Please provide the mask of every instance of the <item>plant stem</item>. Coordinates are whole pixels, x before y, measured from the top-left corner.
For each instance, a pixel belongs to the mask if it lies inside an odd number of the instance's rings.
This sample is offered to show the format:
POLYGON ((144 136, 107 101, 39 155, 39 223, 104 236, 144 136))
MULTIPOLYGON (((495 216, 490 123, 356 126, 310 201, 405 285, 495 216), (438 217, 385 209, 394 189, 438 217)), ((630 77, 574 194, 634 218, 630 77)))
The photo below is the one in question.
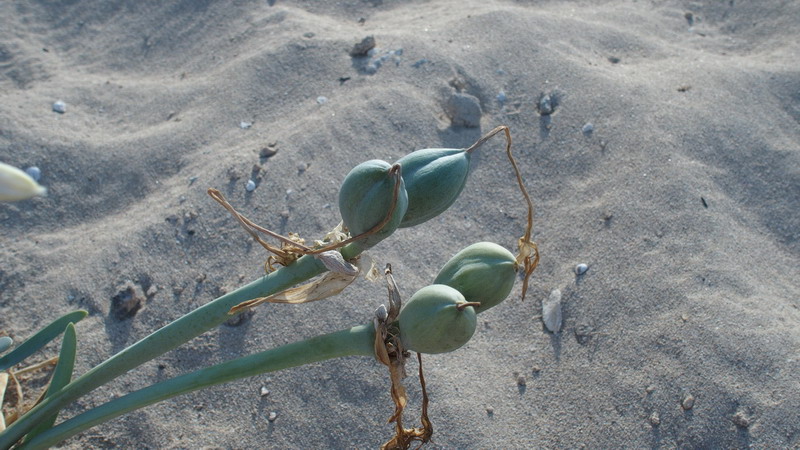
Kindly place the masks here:
MULTIPOLYGON (((228 310, 237 304, 254 298, 272 295, 324 272, 327 268, 313 256, 307 255, 300 258, 291 265, 284 267, 221 297, 183 316, 128 347, 92 369, 32 409, 0 434, 0 449, 7 449, 27 433, 39 422, 62 409, 76 399, 113 379, 219 325, 229 319, 228 310)), ((341 249, 345 259, 350 259, 359 254, 350 245, 341 249)))
POLYGON ((172 397, 233 380, 343 356, 374 355, 374 328, 371 323, 289 344, 276 348, 216 365, 158 383, 113 400, 66 421, 37 436, 21 448, 28 449, 42 449, 56 444, 84 430, 123 414, 172 397))

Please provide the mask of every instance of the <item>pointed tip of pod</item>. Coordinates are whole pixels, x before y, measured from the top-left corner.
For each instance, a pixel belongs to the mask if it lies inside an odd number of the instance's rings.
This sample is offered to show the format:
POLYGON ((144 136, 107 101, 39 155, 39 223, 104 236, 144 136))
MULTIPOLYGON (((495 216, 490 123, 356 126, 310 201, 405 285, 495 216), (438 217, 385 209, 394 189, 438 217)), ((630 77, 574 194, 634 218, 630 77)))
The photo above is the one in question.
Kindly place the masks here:
POLYGON ((13 166, 4 163, 0 163, 0 201, 5 202, 9 202, 23 200, 38 196, 45 196, 47 191, 44 187, 40 185, 27 173, 13 166))

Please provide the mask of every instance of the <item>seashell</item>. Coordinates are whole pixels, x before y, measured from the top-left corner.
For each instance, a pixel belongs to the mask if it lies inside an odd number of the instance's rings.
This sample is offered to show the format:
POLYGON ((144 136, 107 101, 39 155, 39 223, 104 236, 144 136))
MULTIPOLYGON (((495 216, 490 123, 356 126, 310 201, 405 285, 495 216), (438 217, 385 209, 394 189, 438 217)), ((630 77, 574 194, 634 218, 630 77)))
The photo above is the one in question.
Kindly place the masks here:
POLYGON ((66 113, 66 105, 64 101, 59 100, 55 102, 54 102, 52 106, 52 110, 55 112, 62 114, 66 113))
POLYGON ((685 410, 687 411, 692 409, 694 405, 695 401, 695 397, 691 394, 687 394, 682 400, 681 403, 681 407, 685 410))
POLYGON ((547 329, 553 333, 558 333, 562 325, 561 291, 558 289, 554 289, 548 298, 542 302, 542 319, 547 329))
POLYGON ((2 353, 9 349, 13 344, 13 340, 9 337, 7 336, 3 336, 1 337, 0 338, 0 353, 2 353))
POLYGON ((41 170, 36 166, 31 166, 26 169, 25 172, 34 179, 34 181, 38 182, 40 180, 41 176, 41 170))
POLYGON ((588 266, 588 265, 584 263, 579 263, 581 264, 576 265, 575 270, 576 275, 580 276, 587 272, 589 267, 588 266))

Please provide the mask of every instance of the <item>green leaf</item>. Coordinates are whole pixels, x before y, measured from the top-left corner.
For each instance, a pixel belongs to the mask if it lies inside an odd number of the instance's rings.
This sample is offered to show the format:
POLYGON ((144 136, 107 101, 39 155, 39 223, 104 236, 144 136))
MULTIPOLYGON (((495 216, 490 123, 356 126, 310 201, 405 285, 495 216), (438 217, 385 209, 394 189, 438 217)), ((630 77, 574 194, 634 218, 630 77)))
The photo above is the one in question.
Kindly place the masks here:
POLYGON ((61 334, 69 323, 76 323, 83 319, 89 312, 82 310, 78 310, 67 314, 56 320, 25 341, 8 354, 0 358, 0 371, 5 370, 24 360, 61 334))
MULTIPOLYGON (((54 370, 45 398, 50 397, 53 393, 57 392, 65 386, 71 381, 73 371, 76 358, 77 344, 77 339, 74 324, 69 322, 65 330, 58 362, 54 370)), ((25 441, 28 441, 40 433, 49 429, 53 426, 58 414, 58 410, 55 413, 44 419, 26 435, 25 441)))
MULTIPOLYGON (((296 342, 208 367, 154 384, 110 401, 60 423, 32 439, 27 440, 20 450, 47 449, 72 436, 89 428, 131 411, 180 395, 211 386, 264 373, 277 371, 334 358, 357 355, 374 357, 375 331, 372 322, 364 325, 354 327, 296 342)), ((58 397, 77 383, 78 379, 68 387, 54 395, 58 397)))

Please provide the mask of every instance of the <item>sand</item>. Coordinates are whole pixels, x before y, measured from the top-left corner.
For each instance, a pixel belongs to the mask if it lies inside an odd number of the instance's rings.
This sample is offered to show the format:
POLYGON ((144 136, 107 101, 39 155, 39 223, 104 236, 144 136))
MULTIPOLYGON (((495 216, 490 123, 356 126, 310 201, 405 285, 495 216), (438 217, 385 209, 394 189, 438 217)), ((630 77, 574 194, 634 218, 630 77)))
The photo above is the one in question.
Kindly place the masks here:
MULTIPOLYGON (((242 213, 274 231, 319 239, 339 222, 336 192, 348 169, 367 159, 394 160, 418 148, 465 147, 496 125, 509 125, 520 167, 536 206, 534 235, 543 256, 523 304, 518 283, 509 300, 479 317, 478 330, 469 344, 453 353, 424 357, 435 435, 428 448, 796 448, 800 443, 800 26, 798 2, 638 1, 347 1, 338 2, 280 1, 202 2, 0 2, 0 161, 23 168, 39 166, 49 196, 0 206, 0 331, 19 342, 59 315, 81 307, 91 313, 79 326, 78 375, 184 313, 261 276, 267 255, 205 191, 218 187, 242 213), (133 317, 119 321, 111 311, 111 300, 128 281, 147 298, 133 317), (541 322, 541 304, 555 288, 562 292, 563 322, 560 333, 550 334, 541 322), (450 118, 448 106, 455 94, 472 95, 481 105, 480 127, 466 127, 475 116, 450 118), (374 57, 350 57, 349 51, 366 36, 375 37, 374 57), (51 108, 60 99, 67 107, 62 115, 51 108), (573 270, 581 262, 589 267, 580 277, 573 270), (384 55, 380 68, 368 65, 384 55)), ((241 380, 176 398, 121 417, 66 441, 63 448, 376 448, 392 435, 388 372, 370 357, 351 357, 241 380)), ((476 152, 468 185, 451 210, 421 225, 399 231, 369 252, 381 266, 390 262, 405 297, 429 283, 450 255, 469 244, 487 239, 513 250, 526 214, 498 137, 476 152)), ((306 305, 264 305, 239 326, 220 326, 77 401, 62 414, 66 418, 148 384, 253 352, 370 321, 375 308, 386 301, 385 285, 361 280, 336 298, 306 305)), ((417 419, 421 391, 409 377, 408 425, 417 419)), ((55 342, 32 360, 42 360, 58 351, 55 342)))

